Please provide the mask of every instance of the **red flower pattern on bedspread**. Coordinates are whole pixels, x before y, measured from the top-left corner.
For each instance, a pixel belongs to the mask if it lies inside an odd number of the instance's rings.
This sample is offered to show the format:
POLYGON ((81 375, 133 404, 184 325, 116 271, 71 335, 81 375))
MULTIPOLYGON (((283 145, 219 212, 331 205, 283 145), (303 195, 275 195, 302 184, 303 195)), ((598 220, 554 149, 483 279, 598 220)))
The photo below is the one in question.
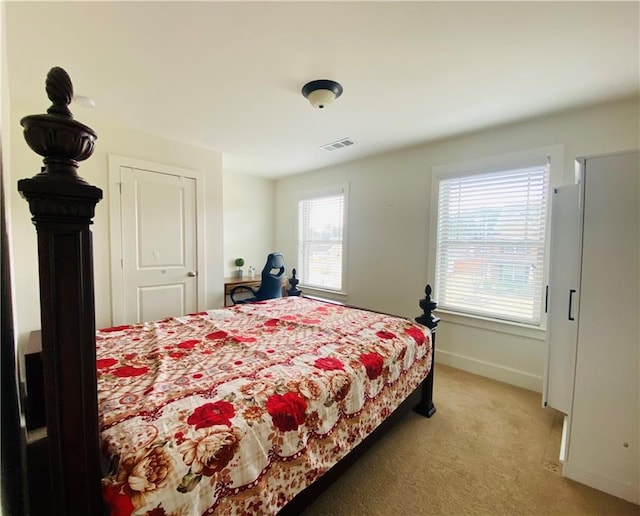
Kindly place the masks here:
POLYGON ((118 360, 111 358, 108 358, 104 359, 99 359, 96 361, 97 369, 107 369, 118 363, 118 360))
POLYGON ((314 481, 380 424, 427 375, 431 358, 430 331, 408 320, 297 297, 292 297, 135 325, 98 330, 96 339, 100 422, 102 446, 113 467, 103 481, 103 493, 113 515, 165 515, 275 513, 298 492, 314 481))
POLYGON ((196 430, 202 428, 218 425, 222 425, 231 426, 230 419, 234 417, 235 412, 232 404, 223 400, 212 403, 208 403, 197 408, 194 411, 187 419, 187 423, 195 426, 196 430))
POLYGON ((306 416, 305 412, 307 407, 305 400, 297 393, 289 392, 283 395, 275 394, 266 401, 266 408, 276 427, 283 432, 294 430, 304 423, 306 416))
POLYGON ((126 365, 128 366, 123 366, 116 369, 112 372, 115 376, 122 377, 129 377, 145 375, 148 371, 148 367, 135 367, 126 365))
POLYGON ((103 498, 110 508, 110 516, 130 516, 133 512, 135 508, 132 502, 130 495, 124 493, 122 484, 106 484, 103 489, 103 498))
POLYGON ((332 370, 344 370, 344 364, 339 360, 335 358, 331 357, 322 357, 315 360, 314 365, 317 368, 329 371, 332 370))
POLYGON ((418 346, 423 345, 425 342, 425 335, 423 331, 419 328, 415 327, 410 327, 405 329, 406 334, 410 335, 415 341, 418 346))
POLYGON ((375 380, 382 372, 384 363, 383 358, 379 354, 375 353, 365 353, 360 356, 360 360, 365 367, 367 375, 371 380, 375 380))

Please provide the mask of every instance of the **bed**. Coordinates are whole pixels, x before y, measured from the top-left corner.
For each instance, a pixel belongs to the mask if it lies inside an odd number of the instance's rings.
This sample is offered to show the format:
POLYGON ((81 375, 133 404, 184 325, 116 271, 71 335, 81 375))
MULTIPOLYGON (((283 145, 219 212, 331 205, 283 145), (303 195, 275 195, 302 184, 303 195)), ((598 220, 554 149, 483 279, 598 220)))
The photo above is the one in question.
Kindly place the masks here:
POLYGON ((429 418, 435 411, 432 397, 434 334, 437 323, 429 285, 420 303, 423 313, 416 321, 315 299, 295 296, 136 324, 95 330, 91 232, 89 228, 102 192, 78 176, 78 162, 91 156, 96 136, 91 129, 74 120, 68 109, 72 96, 72 83, 64 70, 54 67, 47 76, 46 91, 52 103, 46 115, 31 115, 21 120, 28 145, 45 159, 41 173, 19 182, 18 189, 29 204, 38 235, 43 359, 46 393, 47 441, 51 475, 50 514, 153 514, 297 514, 380 437, 394 422, 413 409, 429 418))

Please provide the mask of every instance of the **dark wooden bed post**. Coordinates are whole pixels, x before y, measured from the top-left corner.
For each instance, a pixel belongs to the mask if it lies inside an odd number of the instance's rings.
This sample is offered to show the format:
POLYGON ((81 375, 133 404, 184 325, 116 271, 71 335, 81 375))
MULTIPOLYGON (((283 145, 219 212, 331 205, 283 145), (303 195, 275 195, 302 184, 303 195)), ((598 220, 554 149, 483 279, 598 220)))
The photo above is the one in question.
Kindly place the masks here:
POLYGON ((437 302, 431 299, 432 288, 428 284, 425 289, 425 297, 419 303, 420 308, 423 310, 423 314, 415 318, 417 322, 431 329, 432 335, 432 358, 431 369, 429 374, 423 383, 423 396, 419 405, 415 407, 415 411, 427 417, 431 417, 436 412, 436 408, 433 402, 433 384, 435 369, 435 337, 436 329, 440 319, 431 312, 437 308, 437 302))
POLYGON ((52 68, 46 78, 46 92, 52 103, 46 114, 27 116, 21 120, 25 138, 30 148, 43 157, 44 166, 36 176, 18 181, 18 190, 28 202, 38 237, 42 337, 47 425, 47 441, 50 465, 52 498, 50 506, 51 515, 93 515, 102 513, 101 476, 98 434, 95 334, 95 315, 91 224, 97 202, 102 198, 102 190, 89 184, 77 174, 78 162, 91 157, 97 135, 88 127, 74 120, 68 107, 73 95, 72 82, 62 68, 52 68))
POLYGON ((288 280, 290 287, 287 291, 287 296, 301 296, 302 292, 297 286, 299 282, 296 276, 297 273, 295 267, 292 270, 292 276, 288 280))

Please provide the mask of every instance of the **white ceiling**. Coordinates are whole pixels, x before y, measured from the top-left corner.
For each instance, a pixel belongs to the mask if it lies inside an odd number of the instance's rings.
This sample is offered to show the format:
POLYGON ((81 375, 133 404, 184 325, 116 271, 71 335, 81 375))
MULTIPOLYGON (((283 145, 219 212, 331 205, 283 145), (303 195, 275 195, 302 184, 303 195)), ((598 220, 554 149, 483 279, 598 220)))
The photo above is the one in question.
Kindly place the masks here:
POLYGON ((124 126, 221 151, 225 170, 276 178, 431 140, 559 110, 639 94, 639 3, 587 2, 208 2, 6 2, 5 21, 11 99, 49 107, 43 88, 45 75, 52 66, 63 66, 71 76, 77 94, 92 96, 98 105, 91 111, 72 105, 76 118, 100 133, 100 122, 124 126), (345 93, 325 110, 313 109, 299 91, 307 81, 323 78, 340 81, 345 93), (347 137, 358 144, 329 154, 319 146, 347 137))

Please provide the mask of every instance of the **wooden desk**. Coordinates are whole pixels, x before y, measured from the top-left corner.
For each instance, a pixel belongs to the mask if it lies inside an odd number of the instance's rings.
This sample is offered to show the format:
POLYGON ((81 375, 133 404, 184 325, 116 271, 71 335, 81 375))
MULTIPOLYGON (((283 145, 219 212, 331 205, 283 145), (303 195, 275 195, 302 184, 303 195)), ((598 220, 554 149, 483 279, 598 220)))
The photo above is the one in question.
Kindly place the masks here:
POLYGON ((260 277, 249 278, 248 276, 244 276, 241 278, 236 277, 224 278, 224 307, 232 305, 229 295, 232 289, 237 286, 242 285, 254 288, 256 288, 260 285, 261 281, 260 277))

